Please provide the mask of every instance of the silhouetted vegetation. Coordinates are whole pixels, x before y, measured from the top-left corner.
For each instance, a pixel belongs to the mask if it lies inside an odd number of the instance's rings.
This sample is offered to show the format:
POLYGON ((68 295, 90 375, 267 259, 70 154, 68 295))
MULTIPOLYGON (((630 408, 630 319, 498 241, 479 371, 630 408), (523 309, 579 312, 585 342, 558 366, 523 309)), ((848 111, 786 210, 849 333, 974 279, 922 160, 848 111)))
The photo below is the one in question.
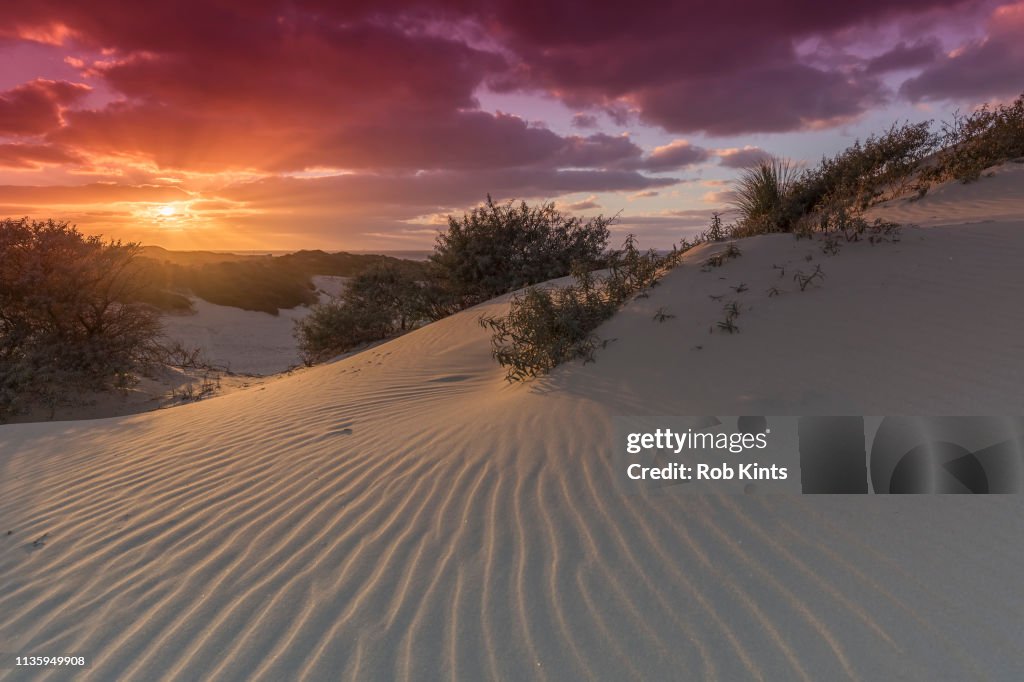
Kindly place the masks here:
POLYGON ((303 359, 308 364, 322 361, 363 344, 391 337, 404 332, 427 320, 430 311, 424 283, 413 278, 408 271, 383 262, 372 267, 351 280, 339 298, 327 303, 314 306, 309 316, 296 323, 296 336, 303 359))
POLYGON ((957 115, 943 126, 941 134, 934 132, 932 122, 894 125, 887 131, 855 143, 835 156, 823 158, 817 166, 797 172, 788 161, 767 158, 743 173, 734 185, 734 205, 740 217, 726 231, 731 238, 774 232, 812 233, 816 232, 849 231, 851 225, 863 230, 861 213, 872 204, 883 199, 904 195, 914 188, 922 196, 931 183, 955 179, 965 182, 976 180, 986 169, 1003 162, 1024 157, 1024 99, 1023 95, 1010 105, 985 106, 968 115, 957 115))
POLYGON ((496 204, 489 195, 486 203, 457 219, 450 216, 448 230, 439 234, 430 260, 436 285, 450 297, 455 308, 464 308, 525 286, 568 275, 574 265, 591 266, 598 264, 607 246, 612 219, 598 217, 588 220, 563 214, 552 204, 531 206, 524 202, 496 204))
POLYGON ((159 359, 162 351, 156 340, 161 330, 155 310, 141 301, 148 289, 134 266, 139 250, 138 244, 102 241, 100 237, 86 237, 65 221, 0 220, 0 420, 32 404, 56 405, 73 399, 77 393, 129 386, 141 372, 159 359))
POLYGON ((943 150, 937 157, 933 165, 925 169, 922 175, 924 181, 941 181, 956 179, 966 183, 977 180, 985 170, 1007 160, 1021 160, 1024 156, 1024 93, 1010 104, 993 106, 986 105, 967 115, 956 114, 952 121, 943 126, 943 150))
MULTIPOLYGON (((741 222, 746 230, 752 233, 763 233, 777 231, 786 231, 792 218, 787 212, 787 199, 790 195, 796 178, 796 169, 788 160, 773 158, 761 160, 756 166, 744 170, 734 185, 734 206, 739 212, 741 222)), ((713 225, 710 231, 720 232, 721 228, 713 225)))
POLYGON ((315 289, 308 274, 295 271, 273 260, 233 261, 186 268, 175 267, 171 275, 173 286, 190 291, 198 297, 215 304, 265 312, 276 315, 279 309, 311 304, 317 301, 315 289))
POLYGON ((138 267, 144 271, 144 277, 150 284, 147 301, 163 310, 182 311, 191 309, 186 294, 190 293, 211 303, 277 315, 279 310, 316 303, 318 298, 311 280, 313 275, 353 276, 379 265, 385 264, 416 277, 425 277, 426 264, 383 256, 315 251, 302 251, 281 256, 243 256, 205 252, 168 252, 161 249, 147 248, 138 260, 138 267))
MULTIPOLYGON (((475 304, 523 287, 531 287, 512 298, 509 316, 481 320, 493 333, 494 355, 507 370, 510 381, 536 376, 572 358, 591 359, 600 342, 592 331, 631 296, 641 296, 690 244, 665 257, 639 251, 631 237, 620 251, 605 255, 612 219, 598 217, 586 221, 559 212, 553 204, 495 203, 489 195, 485 204, 458 218, 449 217, 448 230, 439 235, 426 272, 369 276, 359 284, 360 296, 348 293, 340 300, 317 308, 297 330, 307 363, 401 332, 424 321, 438 319, 475 304), (536 287, 532 285, 571 274, 575 281, 567 287, 536 287), (389 293, 402 290, 410 309, 402 310, 389 293), (609 268, 606 278, 591 274, 599 267, 609 268)), ((865 208, 887 195, 901 195, 916 182, 950 178, 971 179, 989 165, 1024 154, 1024 105, 1019 98, 1013 105, 987 108, 954 120, 941 136, 933 132, 930 122, 894 126, 800 172, 789 160, 767 159, 742 173, 733 190, 740 219, 727 227, 717 213, 696 244, 772 232, 789 232, 806 237, 818 232, 832 235, 822 248, 828 256, 840 253, 839 234, 848 242, 865 238, 871 243, 899 240, 899 226, 880 220, 870 222, 861 216, 865 208)), ((739 249, 733 244, 724 252, 712 255, 703 266, 707 271, 739 255, 739 249)), ((796 279, 801 290, 824 275, 819 270, 796 279)), ((718 328, 735 333, 737 314, 727 315, 718 328)), ((308 294, 278 282, 276 287, 299 300, 308 294)), ((656 320, 670 319, 664 311, 656 320)), ((740 294, 747 285, 733 287, 740 294)))
MULTIPOLYGON (((304 360, 313 364, 363 344, 397 335, 426 321, 440 319, 472 305, 526 286, 569 274, 574 268, 582 273, 604 265, 623 271, 623 278, 644 277, 641 263, 619 263, 615 258, 607 262, 605 253, 611 220, 600 217, 586 220, 561 213, 551 204, 532 206, 524 202, 495 203, 489 195, 485 204, 458 218, 450 217, 448 230, 439 235, 427 268, 418 272, 407 267, 374 268, 352 280, 339 300, 314 307, 311 315, 295 326, 304 360)), ((631 281, 611 286, 633 287, 631 281)))

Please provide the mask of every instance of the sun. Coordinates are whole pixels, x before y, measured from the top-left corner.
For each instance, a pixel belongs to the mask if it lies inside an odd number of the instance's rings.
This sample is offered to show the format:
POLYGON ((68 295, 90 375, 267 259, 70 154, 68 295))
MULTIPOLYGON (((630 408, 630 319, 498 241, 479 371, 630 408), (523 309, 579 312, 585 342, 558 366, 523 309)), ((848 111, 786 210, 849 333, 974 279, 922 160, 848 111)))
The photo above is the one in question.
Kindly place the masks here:
POLYGON ((159 208, 157 212, 160 216, 167 217, 173 216, 176 212, 175 206, 170 205, 164 205, 159 208))

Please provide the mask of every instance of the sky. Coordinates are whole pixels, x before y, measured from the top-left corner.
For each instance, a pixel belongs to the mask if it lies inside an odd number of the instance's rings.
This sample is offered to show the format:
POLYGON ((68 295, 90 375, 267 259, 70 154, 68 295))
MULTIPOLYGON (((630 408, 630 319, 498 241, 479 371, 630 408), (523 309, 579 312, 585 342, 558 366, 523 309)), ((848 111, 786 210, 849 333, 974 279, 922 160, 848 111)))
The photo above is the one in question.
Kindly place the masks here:
POLYGON ((740 170, 768 154, 810 164, 898 121, 942 120, 986 102, 1008 102, 1024 91, 1024 0, 936 0, 624 2, 533 0, 188 0, 144 4, 136 0, 37 0, 0 4, 0 216, 70 220, 86 233, 180 249, 286 250, 304 248, 367 250, 429 249, 449 214, 458 216, 487 198, 551 202, 574 215, 616 215, 614 240, 633 232, 644 246, 665 247, 705 227, 712 212, 728 208, 729 183, 740 170))

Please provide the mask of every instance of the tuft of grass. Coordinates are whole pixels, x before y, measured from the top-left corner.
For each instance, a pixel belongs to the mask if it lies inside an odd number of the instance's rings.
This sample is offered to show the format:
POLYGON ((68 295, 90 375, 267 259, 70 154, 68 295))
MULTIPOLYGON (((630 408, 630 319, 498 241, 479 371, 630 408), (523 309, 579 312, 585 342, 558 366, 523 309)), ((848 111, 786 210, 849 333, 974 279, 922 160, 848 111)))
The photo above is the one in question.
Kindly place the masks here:
POLYGON ((790 160, 774 157, 762 160, 756 165, 743 171, 733 188, 734 196, 732 203, 740 215, 740 233, 734 236, 745 236, 780 231, 790 231, 789 218, 786 214, 786 200, 797 178, 797 168, 790 160))

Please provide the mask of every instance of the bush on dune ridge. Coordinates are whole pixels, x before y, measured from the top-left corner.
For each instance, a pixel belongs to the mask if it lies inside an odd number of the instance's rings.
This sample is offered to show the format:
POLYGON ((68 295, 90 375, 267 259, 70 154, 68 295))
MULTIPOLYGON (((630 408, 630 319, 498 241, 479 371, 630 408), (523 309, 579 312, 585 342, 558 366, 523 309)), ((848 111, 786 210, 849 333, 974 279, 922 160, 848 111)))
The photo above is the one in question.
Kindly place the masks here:
POLYGON ((922 196, 931 183, 955 179, 965 182, 976 180, 988 167, 1024 156, 1024 98, 1024 94, 1011 104, 992 107, 986 105, 968 115, 956 115, 952 122, 944 124, 942 135, 933 131, 931 121, 893 126, 884 133, 859 141, 832 157, 824 157, 817 166, 796 173, 788 161, 771 157, 744 171, 733 187, 733 206, 739 218, 729 229, 729 237, 741 237, 773 232, 830 231, 851 221, 860 221, 862 212, 872 204, 887 197, 902 196, 914 187, 922 196))
POLYGON ((987 104, 967 115, 956 114, 952 121, 943 125, 943 150, 938 156, 934 165, 922 171, 922 180, 928 182, 939 182, 955 179, 965 182, 977 180, 986 169, 1007 160, 1019 160, 1024 157, 1024 93, 1010 104, 991 106, 987 104))
MULTIPOLYGON (((439 235, 427 275, 418 281, 415 297, 421 307, 414 324, 442 317, 516 289, 531 287, 513 297, 509 315, 480 321, 493 332, 493 353, 514 381, 546 373, 562 362, 575 358, 591 359, 599 343, 592 331, 628 299, 652 285, 691 243, 665 257, 640 252, 631 236, 620 252, 604 255, 612 220, 599 217, 586 221, 561 214, 551 203, 532 207, 524 202, 496 204, 489 195, 486 203, 460 218, 449 217, 448 231, 439 235), (563 288, 529 286, 571 273, 575 282, 563 288), (604 265, 611 275, 599 278, 591 273, 604 265)), ((1011 105, 982 109, 966 117, 958 117, 942 136, 933 133, 931 122, 897 125, 852 146, 809 169, 799 170, 789 161, 771 158, 744 172, 733 188, 739 220, 726 227, 718 215, 695 243, 723 240, 773 232, 791 232, 803 237, 817 232, 833 234, 848 241, 891 241, 898 238, 898 226, 879 220, 869 224, 862 211, 887 195, 899 196, 918 183, 953 177, 969 182, 986 167, 1024 154, 1024 95, 1011 105)), ((323 312, 324 326, 309 329, 310 336, 334 327, 345 348, 384 337, 348 308, 336 306, 323 312)), ((390 334, 401 332, 394 324, 396 314, 392 308, 390 334)))
POLYGON ((585 363, 594 360, 595 351, 607 343, 596 336, 595 330, 631 298, 656 285, 663 274, 677 264, 682 254, 693 245, 684 243, 663 257, 652 250, 644 252, 638 248, 633 235, 629 235, 622 248, 607 255, 607 274, 597 275, 585 265, 573 269, 573 282, 567 286, 540 287, 532 286, 512 297, 507 315, 480 317, 479 324, 492 332, 492 355, 505 370, 508 382, 524 381, 547 373, 564 362, 582 358, 585 363))
POLYGON ((464 308, 529 285, 568 275, 574 264, 598 264, 607 245, 611 220, 600 216, 587 220, 562 213, 551 203, 531 206, 524 202, 495 203, 489 195, 486 202, 460 218, 449 217, 448 230, 438 235, 434 251, 430 258, 435 282, 452 300, 456 307, 464 308))
POLYGON ((448 231, 440 233, 426 269, 417 272, 391 266, 372 268, 352 280, 340 300, 313 307, 311 315, 295 327, 300 349, 307 364, 318 362, 363 344, 394 336, 425 322, 439 319, 468 307, 526 286, 568 275, 575 268, 587 270, 603 265, 611 221, 601 216, 587 220, 562 213, 551 203, 532 206, 524 202, 496 203, 489 195, 485 203, 459 218, 449 217, 448 231))

